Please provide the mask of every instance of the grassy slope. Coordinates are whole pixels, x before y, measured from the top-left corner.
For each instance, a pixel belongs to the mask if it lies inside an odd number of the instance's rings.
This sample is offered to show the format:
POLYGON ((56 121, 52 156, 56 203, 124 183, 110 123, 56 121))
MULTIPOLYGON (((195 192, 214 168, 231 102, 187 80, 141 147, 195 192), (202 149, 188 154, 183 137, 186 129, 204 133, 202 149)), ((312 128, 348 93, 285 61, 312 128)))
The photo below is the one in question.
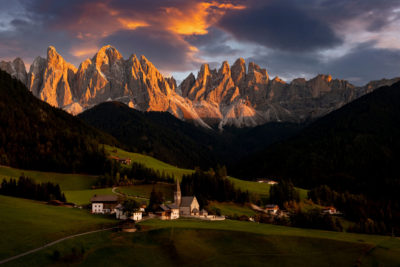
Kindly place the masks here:
MULTIPOLYGON (((147 185, 134 185, 130 186, 118 187, 118 191, 128 195, 130 196, 144 198, 149 199, 150 197, 151 192, 153 188, 153 185, 149 185, 145 184, 147 185)), ((165 200, 169 201, 173 201, 174 198, 173 193, 175 189, 175 185, 164 183, 158 183, 154 185, 156 191, 158 191, 162 192, 165 199, 165 200)))
POLYGON ((104 217, 91 215, 87 211, 83 210, 61 207, 50 206, 39 202, 23 199, 8 197, 0 195, 0 237, 0 260, 24 252, 65 236, 101 228, 107 225, 112 225, 116 222, 104 217))
POLYGON ((243 205, 244 206, 234 203, 228 203, 226 202, 222 203, 214 201, 208 204, 208 208, 211 209, 214 207, 220 209, 222 214, 226 216, 232 217, 232 216, 236 215, 240 216, 241 215, 245 215, 249 217, 253 216, 257 213, 250 208, 250 207, 243 205))
POLYGON ((54 263, 50 257, 56 249, 64 256, 70 254, 72 248, 80 250, 85 248, 85 254, 74 263, 80 263, 84 266, 125 266, 129 265, 142 266, 182 266, 186 265, 215 266, 326 266, 351 266, 360 261, 362 265, 368 266, 372 263, 379 263, 385 266, 394 266, 400 262, 400 240, 387 237, 351 234, 292 228, 271 225, 234 221, 211 222, 192 220, 162 221, 158 220, 151 220, 140 223, 145 231, 131 234, 106 232, 81 237, 61 243, 53 247, 10 263, 8 266, 18 266, 47 265, 54 263), (365 253, 376 246, 370 253, 365 253))
POLYGON ((0 178, 14 178, 18 177, 23 174, 34 179, 38 182, 51 182, 59 184, 62 190, 76 190, 87 189, 91 187, 95 182, 97 178, 96 176, 80 174, 64 174, 60 173, 46 172, 26 170, 22 170, 4 166, 0 166, 0 178))
MULTIPOLYGON (((167 173, 175 175, 176 178, 181 179, 182 175, 187 174, 193 173, 193 170, 186 169, 182 169, 171 165, 158 160, 152 157, 143 155, 141 154, 128 152, 120 149, 109 146, 105 146, 106 151, 112 155, 121 157, 126 158, 131 158, 133 162, 141 163, 150 168, 152 168, 160 171, 160 172, 164 171, 167 173), (116 149, 117 153, 111 152, 116 149)), ((266 184, 262 184, 255 182, 242 180, 231 177, 228 177, 235 185, 242 190, 246 191, 247 190, 252 193, 259 195, 261 197, 268 197, 269 193, 270 185, 266 184)), ((302 199, 305 199, 307 195, 307 190, 299 189, 300 195, 302 199)))
POLYGON ((71 202, 80 205, 87 204, 90 202, 90 198, 95 194, 112 194, 111 188, 108 188, 92 190, 90 189, 97 179, 97 177, 89 175, 81 174, 65 174, 49 172, 34 171, 28 170, 22 170, 4 166, 0 166, 0 179, 7 178, 18 178, 22 173, 27 176, 32 178, 38 182, 51 182, 59 184, 62 190, 65 194, 68 202, 71 202))
MULTIPOLYGON (((88 204, 91 197, 95 194, 112 194, 111 188, 91 190, 91 186, 95 183, 97 177, 95 176, 80 174, 62 174, 58 173, 23 170, 2 166, 0 166, 0 178, 8 178, 12 177, 17 178, 23 173, 39 182, 51 182, 60 184, 62 190, 64 191, 68 201, 79 205, 88 204)), ((192 173, 193 170, 178 168, 158 160, 152 157, 136 153, 131 153, 117 148, 117 153, 112 152, 115 148, 106 145, 105 148, 111 155, 116 155, 120 157, 130 157, 132 161, 141 163, 151 168, 171 174, 174 174, 176 178, 181 179, 182 175, 192 173)), ((269 193, 270 185, 237 179, 232 177, 228 177, 237 187, 244 191, 248 191, 260 197, 268 197, 269 193)), ((120 187, 119 190, 124 193, 149 198, 152 186, 138 186, 120 187)), ((159 188, 163 193, 167 200, 173 200, 173 187, 165 185, 159 188)), ((307 196, 307 190, 299 189, 302 200, 307 196)))
POLYGON ((182 169, 161 161, 156 159, 152 157, 137 153, 133 153, 125 151, 121 149, 105 145, 105 149, 111 155, 118 156, 124 158, 131 158, 132 162, 137 162, 145 165, 146 167, 165 172, 166 173, 175 175, 176 178, 181 179, 182 175, 191 174, 193 170, 186 169, 182 169), (112 152, 116 149, 117 153, 112 152))

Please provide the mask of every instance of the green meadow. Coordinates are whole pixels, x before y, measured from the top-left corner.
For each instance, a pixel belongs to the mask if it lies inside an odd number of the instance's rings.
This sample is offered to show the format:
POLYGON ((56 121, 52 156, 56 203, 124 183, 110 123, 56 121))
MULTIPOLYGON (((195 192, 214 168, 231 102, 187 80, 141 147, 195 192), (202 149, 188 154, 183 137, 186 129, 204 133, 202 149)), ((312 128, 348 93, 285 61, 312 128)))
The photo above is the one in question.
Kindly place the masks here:
POLYGON ((149 220, 140 223, 142 230, 135 233, 113 232, 101 232, 68 240, 41 251, 6 264, 6 266, 33 266, 44 265, 63 266, 73 264, 84 266, 211 266, 397 266, 400 262, 400 239, 382 236, 350 234, 293 228, 248 222, 228 221, 213 222, 194 220, 184 220, 180 219, 173 221, 149 220), (81 251, 73 258, 72 251, 81 251), (53 258, 55 253, 60 255, 57 259, 53 258))
POLYGON ((166 201, 172 201, 174 200, 174 196, 173 194, 176 187, 174 184, 160 183, 160 182, 153 185, 143 184, 145 185, 134 185, 128 186, 118 187, 117 191, 125 194, 132 197, 136 197, 145 199, 149 199, 150 197, 151 191, 154 189, 162 193, 166 201))
MULTIPOLYGON (((133 162, 137 162, 142 164, 149 168, 166 172, 164 173, 173 174, 179 181, 183 175, 193 173, 193 170, 179 168, 166 163, 149 156, 143 155, 141 154, 128 152, 121 149, 105 145, 105 149, 110 155, 117 156, 123 158, 130 158, 133 162)), ((269 192, 271 185, 256 182, 252 181, 241 180, 236 178, 230 177, 226 177, 231 181, 235 184, 234 185, 244 191, 248 191, 253 194, 261 198, 269 196, 269 192)), ((307 196, 307 190, 302 189, 298 188, 300 195, 301 199, 305 199, 307 196)))
POLYGON ((146 166, 146 167, 154 169, 163 172, 163 171, 167 174, 173 174, 176 178, 180 180, 183 175, 193 173, 193 170, 180 168, 161 161, 149 156, 137 153, 128 152, 118 148, 105 145, 106 152, 113 156, 117 156, 121 158, 130 158, 134 162, 140 163, 146 166))
POLYGON ((223 215, 231 217, 236 216, 245 215, 249 217, 253 216, 257 213, 256 212, 246 205, 240 205, 235 203, 231 203, 223 202, 223 203, 215 201, 213 201, 208 204, 208 209, 211 210, 215 208, 219 209, 223 215))
POLYGON ((85 210, 71 208, 51 206, 41 202, 4 196, 0 195, 0 259, 4 259, 43 245, 60 238, 70 235, 98 229, 115 224, 115 220, 102 216, 93 215, 85 210))
POLYGON ((77 190, 88 189, 97 181, 97 176, 81 174, 67 174, 50 172, 46 172, 27 170, 22 170, 4 166, 0 166, 0 179, 7 178, 18 178, 23 174, 28 177, 32 178, 38 182, 51 182, 59 184, 62 190, 77 190))

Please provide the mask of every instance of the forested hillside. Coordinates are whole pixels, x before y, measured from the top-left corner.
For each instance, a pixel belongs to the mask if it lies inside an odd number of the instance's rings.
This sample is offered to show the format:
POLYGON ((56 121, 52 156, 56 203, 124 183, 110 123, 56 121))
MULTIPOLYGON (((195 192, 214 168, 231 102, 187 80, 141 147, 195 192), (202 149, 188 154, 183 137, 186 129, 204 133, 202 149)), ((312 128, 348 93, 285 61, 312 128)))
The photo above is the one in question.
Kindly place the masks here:
POLYGON ((7 72, 0 71, 0 164, 19 168, 63 172, 76 172, 103 173, 106 157, 99 144, 103 143, 112 145, 118 143, 114 138, 87 125, 79 119, 34 97, 20 81, 13 79, 7 72))
POLYGON ((255 154, 233 167, 236 175, 243 177, 258 177, 271 176, 290 179, 298 186, 311 187, 326 184, 337 190, 349 190, 353 192, 379 196, 398 196, 400 185, 399 171, 400 159, 400 82, 388 87, 383 87, 314 122, 295 137, 255 154))

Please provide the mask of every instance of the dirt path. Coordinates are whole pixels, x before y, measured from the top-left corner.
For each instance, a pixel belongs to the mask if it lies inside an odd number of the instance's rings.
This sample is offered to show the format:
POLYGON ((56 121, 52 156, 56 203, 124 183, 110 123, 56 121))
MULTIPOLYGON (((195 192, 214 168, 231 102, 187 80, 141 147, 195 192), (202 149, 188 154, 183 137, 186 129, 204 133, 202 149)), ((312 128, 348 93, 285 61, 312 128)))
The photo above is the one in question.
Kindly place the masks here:
POLYGON ((43 246, 37 248, 23 253, 0 261, 0 265, 8 262, 22 257, 39 251, 52 246, 63 241, 77 237, 90 234, 99 232, 106 231, 113 229, 114 227, 112 228, 108 228, 99 230, 91 231, 83 233, 73 235, 65 237, 47 244, 43 246))

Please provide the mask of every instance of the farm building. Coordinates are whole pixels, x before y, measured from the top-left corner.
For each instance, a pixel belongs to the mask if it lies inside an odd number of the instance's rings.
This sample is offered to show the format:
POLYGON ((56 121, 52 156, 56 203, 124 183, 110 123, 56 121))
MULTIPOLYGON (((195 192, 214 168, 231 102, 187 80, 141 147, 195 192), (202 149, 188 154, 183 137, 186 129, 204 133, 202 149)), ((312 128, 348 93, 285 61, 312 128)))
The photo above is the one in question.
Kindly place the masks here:
POLYGON ((95 195, 91 198, 92 208, 92 213, 103 214, 111 214, 115 213, 115 209, 118 204, 118 197, 115 195, 95 195))
POLYGON ((337 211, 335 207, 331 206, 329 207, 327 207, 322 210, 322 213, 335 214, 337 213, 337 211))
POLYGON ((259 183, 266 183, 270 185, 274 185, 278 184, 278 182, 270 179, 260 179, 256 181, 259 183))
MULTIPOLYGON (((124 207, 122 204, 118 204, 115 209, 116 217, 117 219, 124 220, 128 219, 127 213, 124 209, 124 207)), ((128 218, 135 221, 139 221, 142 220, 142 213, 139 209, 138 211, 134 211, 130 217, 128 218)))
POLYGON ((270 205, 266 205, 265 210, 266 213, 274 215, 278 213, 279 210, 279 206, 274 204, 268 204, 270 205))
POLYGON ((131 160, 130 158, 120 158, 117 156, 110 156, 109 158, 114 160, 122 164, 129 165, 130 165, 132 161, 131 160))
POLYGON ((161 204, 156 212, 156 214, 163 220, 169 220, 178 219, 179 217, 179 209, 177 205, 173 204, 166 204, 168 205, 161 204))

